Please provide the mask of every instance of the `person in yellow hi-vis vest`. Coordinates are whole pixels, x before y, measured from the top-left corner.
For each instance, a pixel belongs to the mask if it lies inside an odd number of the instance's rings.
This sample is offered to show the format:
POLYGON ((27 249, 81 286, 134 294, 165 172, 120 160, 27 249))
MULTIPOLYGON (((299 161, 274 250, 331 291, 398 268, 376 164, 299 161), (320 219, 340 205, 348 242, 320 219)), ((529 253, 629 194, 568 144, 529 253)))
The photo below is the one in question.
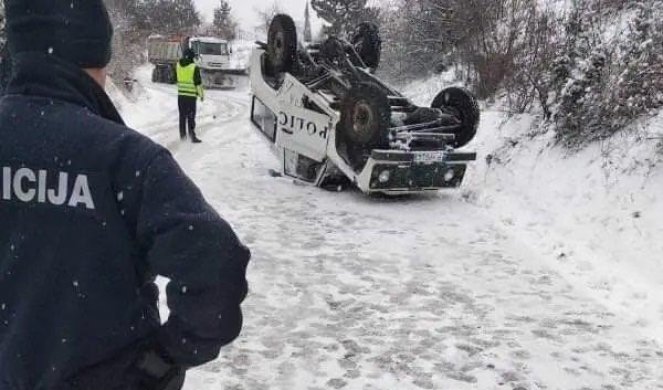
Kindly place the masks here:
POLYGON ((201 77, 200 70, 194 62, 195 54, 191 49, 186 49, 183 54, 183 58, 178 62, 177 67, 178 100, 180 123, 180 138, 185 141, 187 134, 187 125, 188 127, 188 133, 190 138, 193 143, 198 143, 202 142, 196 135, 195 130, 196 124, 197 98, 204 100, 204 91, 201 77))

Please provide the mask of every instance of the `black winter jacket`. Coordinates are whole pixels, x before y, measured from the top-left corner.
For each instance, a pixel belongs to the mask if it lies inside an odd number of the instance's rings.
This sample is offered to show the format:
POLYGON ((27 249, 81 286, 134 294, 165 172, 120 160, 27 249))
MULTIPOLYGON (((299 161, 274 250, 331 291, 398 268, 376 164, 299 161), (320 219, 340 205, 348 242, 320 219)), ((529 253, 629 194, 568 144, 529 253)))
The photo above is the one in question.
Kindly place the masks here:
POLYGON ((238 336, 242 323, 240 304, 248 291, 244 273, 250 256, 227 223, 219 217, 165 149, 123 125, 121 118, 102 89, 80 70, 47 54, 26 53, 15 57, 16 72, 5 97, 0 100, 0 390, 131 389, 132 363, 145 345, 155 346, 177 364, 190 368, 216 358, 220 348, 238 336), (156 274, 170 279, 167 291, 171 316, 161 327, 157 307, 156 274))

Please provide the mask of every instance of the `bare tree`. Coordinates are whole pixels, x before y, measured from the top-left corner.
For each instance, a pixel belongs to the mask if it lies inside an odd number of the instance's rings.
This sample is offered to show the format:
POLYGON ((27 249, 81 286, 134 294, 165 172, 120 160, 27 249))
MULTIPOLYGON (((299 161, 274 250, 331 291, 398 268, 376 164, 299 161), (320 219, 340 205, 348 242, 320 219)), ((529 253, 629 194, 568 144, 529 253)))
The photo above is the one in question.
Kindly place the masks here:
POLYGON ((359 23, 366 21, 376 22, 379 17, 379 8, 368 6, 368 0, 312 0, 310 4, 319 17, 331 25, 326 28, 326 32, 331 35, 344 36, 352 32, 359 23))
POLYGON ((235 39, 237 24, 231 13, 232 9, 227 0, 220 0, 220 4, 214 11, 213 28, 216 35, 229 40, 235 39))
POLYGON ((265 8, 257 9, 259 8, 254 9, 260 21, 260 26, 259 24, 258 29, 266 34, 269 30, 269 27, 274 17, 278 14, 284 13, 283 12, 278 2, 275 0, 265 8))

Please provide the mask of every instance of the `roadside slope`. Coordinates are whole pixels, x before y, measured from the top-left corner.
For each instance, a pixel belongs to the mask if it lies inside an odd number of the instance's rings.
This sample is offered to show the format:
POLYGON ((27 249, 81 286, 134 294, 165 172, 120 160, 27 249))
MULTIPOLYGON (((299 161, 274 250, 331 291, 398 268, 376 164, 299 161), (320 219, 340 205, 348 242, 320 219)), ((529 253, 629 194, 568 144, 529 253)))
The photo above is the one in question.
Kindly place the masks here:
MULTIPOLYGON (((556 143, 554 132, 541 125, 538 119, 531 115, 510 116, 495 106, 484 108, 481 128, 477 137, 467 148, 479 151, 479 159, 470 172, 464 190, 467 200, 494 216, 503 228, 537 253, 543 255, 550 265, 574 284, 651 336, 663 340, 663 243, 663 112, 656 117, 636 123, 627 131, 577 151, 570 151, 556 143)), ((407 94, 420 104, 428 104, 443 86, 448 86, 453 80, 447 75, 412 84, 407 94)))

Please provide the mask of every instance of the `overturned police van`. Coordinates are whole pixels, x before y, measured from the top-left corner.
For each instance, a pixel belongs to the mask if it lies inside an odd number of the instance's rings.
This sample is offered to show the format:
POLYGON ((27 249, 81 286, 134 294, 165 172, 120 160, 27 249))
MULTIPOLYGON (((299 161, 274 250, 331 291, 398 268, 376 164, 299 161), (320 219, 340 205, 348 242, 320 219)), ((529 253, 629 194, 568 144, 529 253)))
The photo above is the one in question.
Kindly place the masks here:
POLYGON ((251 122, 273 145, 280 162, 281 174, 321 187, 337 188, 340 183, 352 183, 364 193, 398 194, 423 192, 459 187, 464 179, 468 163, 476 159, 476 153, 457 151, 474 139, 480 118, 478 105, 473 95, 462 88, 452 87, 440 92, 429 107, 420 107, 382 82, 373 74, 380 62, 381 42, 377 26, 363 22, 349 41, 335 37, 305 46, 298 42, 294 22, 288 15, 275 16, 270 26, 267 43, 258 42, 252 54, 250 72, 253 99, 251 113, 251 122))

